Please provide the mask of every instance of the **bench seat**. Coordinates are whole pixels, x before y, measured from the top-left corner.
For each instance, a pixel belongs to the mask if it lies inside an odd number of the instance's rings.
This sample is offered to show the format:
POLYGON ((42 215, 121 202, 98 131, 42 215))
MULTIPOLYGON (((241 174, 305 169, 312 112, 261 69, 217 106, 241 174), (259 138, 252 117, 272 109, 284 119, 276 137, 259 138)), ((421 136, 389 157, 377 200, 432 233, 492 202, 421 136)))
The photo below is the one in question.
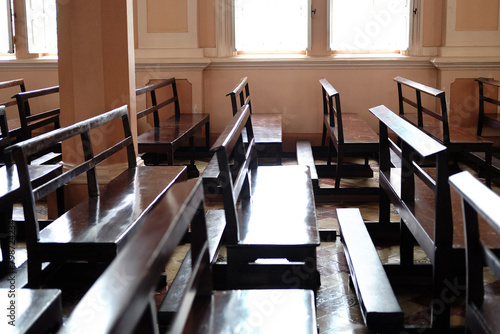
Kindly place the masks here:
MULTIPOLYGON (((342 113, 342 121, 344 128, 343 134, 344 138, 344 144, 351 145, 357 145, 364 149, 368 150, 372 149, 375 153, 378 148, 379 138, 372 128, 363 120, 359 114, 355 113, 342 113), (370 145, 375 147, 370 148, 370 145)), ((324 116, 324 121, 328 123, 330 118, 328 114, 324 116)), ((338 130, 334 127, 330 131, 338 135, 338 130)), ((350 151, 346 146, 346 152, 350 151)))
POLYGON ((255 333, 317 333, 313 291, 292 289, 282 290, 255 290, 236 290, 214 291, 212 296, 198 299, 193 305, 190 315, 187 320, 184 334, 193 333, 255 333))
MULTIPOLYGON (((452 131, 450 131, 449 138, 450 143, 449 148, 452 151, 459 151, 463 150, 462 145, 468 145, 477 146, 482 145, 491 146, 493 141, 475 134, 462 127, 452 127, 452 131)), ((443 127, 440 121, 428 115, 423 115, 424 125, 423 131, 425 132, 438 141, 443 143, 443 127)), ((412 114, 406 113, 402 117, 413 124, 417 124, 417 114, 413 113, 412 114)))
POLYGON ((351 278, 357 294, 360 307, 366 326, 370 329, 384 331, 395 331, 403 329, 404 316, 403 312, 398 302, 377 252, 360 213, 359 209, 355 208, 348 209, 337 209, 337 216, 341 237, 344 247, 351 278))
POLYGON ((314 198, 308 170, 305 166, 260 166, 252 175, 253 188, 251 208, 246 209, 249 216, 240 221, 238 246, 249 247, 253 245, 261 246, 266 245, 277 247, 281 245, 301 245, 315 249, 319 244, 314 198))
POLYGON ((57 289, 19 289, 11 290, 4 288, 0 290, 0 302, 4 316, 0 324, 0 331, 3 333, 19 334, 32 333, 53 333, 61 326, 63 321, 61 295, 61 291, 57 289), (14 301, 15 315, 13 318, 9 318, 10 312, 8 308, 14 301), (8 297, 12 294, 12 298, 8 297), (8 323, 12 321, 12 325, 8 323))
POLYGON ((140 166, 132 169, 127 169, 107 184, 99 197, 92 197, 69 210, 41 231, 37 247, 42 254, 44 258, 56 261, 65 259, 107 262, 114 258, 122 246, 140 225, 137 223, 140 216, 145 214, 170 187, 173 183, 186 178, 184 166, 173 166, 166 168, 162 166, 148 166, 144 168, 140 166), (82 245, 91 245, 85 252, 81 252, 82 245))
MULTIPOLYGON (((138 136, 138 148, 140 153, 148 153, 163 154, 167 153, 169 157, 173 157, 173 152, 191 137, 209 121, 209 114, 182 114, 178 117, 174 116, 160 123, 160 128, 153 128, 138 136), (165 147, 169 150, 165 153, 165 147)), ((169 164, 173 164, 172 160, 169 164)))

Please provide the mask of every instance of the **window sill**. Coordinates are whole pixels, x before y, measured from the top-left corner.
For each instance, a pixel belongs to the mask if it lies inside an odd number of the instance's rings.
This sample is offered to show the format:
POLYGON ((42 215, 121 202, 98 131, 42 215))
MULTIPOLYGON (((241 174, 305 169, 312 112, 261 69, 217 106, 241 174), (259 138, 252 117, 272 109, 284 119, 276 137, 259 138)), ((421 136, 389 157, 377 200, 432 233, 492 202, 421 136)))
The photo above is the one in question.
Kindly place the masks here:
POLYGON ((33 58, 15 58, 15 56, 0 56, 0 70, 6 69, 11 70, 57 70, 58 66, 58 56, 48 56, 33 58))
POLYGON ((289 55, 243 55, 227 58, 214 58, 208 67, 212 69, 223 68, 325 68, 366 68, 375 67, 379 68, 383 67, 426 68, 431 68, 430 57, 403 56, 398 54, 335 54, 337 55, 323 56, 289 55))

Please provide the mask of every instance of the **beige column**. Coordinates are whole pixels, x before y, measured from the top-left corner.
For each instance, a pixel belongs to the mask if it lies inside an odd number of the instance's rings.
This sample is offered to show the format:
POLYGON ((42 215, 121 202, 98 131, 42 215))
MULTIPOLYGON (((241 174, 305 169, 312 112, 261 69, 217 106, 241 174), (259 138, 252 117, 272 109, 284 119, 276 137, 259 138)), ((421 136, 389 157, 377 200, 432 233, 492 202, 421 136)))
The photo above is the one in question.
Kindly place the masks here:
MULTIPOLYGON (((58 18, 58 37, 60 100, 62 126, 66 126, 105 112, 122 105, 128 105, 133 135, 137 137, 136 124, 135 74, 133 20, 133 0, 58 0, 57 4, 58 18)), ((96 140, 98 146, 107 147, 123 136, 121 125, 107 129, 106 133, 96 140)), ((63 159, 66 164, 78 163, 79 149, 76 142, 73 148, 71 144, 63 146, 63 159)), ((126 155, 122 154, 116 159, 112 159, 106 166, 110 178, 116 173, 115 169, 121 169, 126 161, 126 155)))
POLYGON ((135 67, 134 60, 132 0, 64 0, 58 2, 58 32, 59 72, 61 115, 63 126, 91 117, 125 104, 129 105, 130 118, 135 129, 135 67))

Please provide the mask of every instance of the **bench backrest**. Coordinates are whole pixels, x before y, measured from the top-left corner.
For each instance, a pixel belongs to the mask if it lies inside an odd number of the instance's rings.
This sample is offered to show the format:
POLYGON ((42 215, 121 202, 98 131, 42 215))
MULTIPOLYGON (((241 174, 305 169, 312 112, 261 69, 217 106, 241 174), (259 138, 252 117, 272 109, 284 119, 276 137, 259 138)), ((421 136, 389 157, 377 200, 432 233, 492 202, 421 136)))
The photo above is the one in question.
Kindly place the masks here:
POLYGON ((136 89, 136 96, 149 93, 151 100, 151 106, 143 110, 137 112, 137 119, 139 119, 153 113, 154 127, 160 127, 160 123, 159 110, 173 103, 175 111, 175 117, 180 117, 180 107, 175 78, 173 76, 172 78, 159 80, 148 85, 144 87, 136 89), (172 90, 172 97, 166 100, 158 102, 157 99, 157 91, 163 88, 167 90, 169 85, 172 90))
POLYGON ((440 121, 442 126, 443 136, 443 142, 446 146, 450 142, 449 129, 449 123, 446 103, 445 92, 419 83, 408 79, 397 76, 393 79, 397 82, 398 88, 399 112, 400 116, 405 114, 404 108, 405 103, 410 106, 416 109, 417 113, 417 127, 425 128, 423 117, 424 113, 440 121), (422 93, 433 98, 433 102, 436 103, 435 111, 425 107, 422 102, 422 93), (405 94, 404 86, 410 88, 409 92, 414 92, 414 97, 410 97, 411 93, 405 94))
POLYGON ((6 113, 6 109, 4 105, 0 105, 0 132, 1 130, 0 139, 0 148, 2 149, 10 144, 10 135, 8 129, 6 113))
MULTIPOLYGON (((498 319, 484 319, 482 310, 485 292, 483 280, 483 270, 484 266, 488 266, 496 277, 500 279, 500 257, 497 252, 493 251, 480 240, 485 236, 480 235, 481 228, 479 226, 485 222, 492 227, 493 232, 500 236, 500 217, 497 210, 500 206, 500 197, 467 171, 451 175, 448 182, 457 190, 461 197, 464 220, 464 228, 466 244, 466 321, 466 333, 491 333, 498 332, 498 328, 495 329, 489 328, 489 323, 493 320, 498 324, 498 319), (478 222, 481 216, 482 221, 478 222)), ((491 311, 495 318, 499 313, 491 311)))
POLYGON ((50 95, 59 93, 59 86, 50 87, 41 89, 22 92, 12 96, 16 99, 19 113, 19 118, 21 126, 21 139, 24 140, 31 138, 34 130, 39 129, 48 125, 52 124, 55 129, 60 128, 60 122, 59 118, 60 112, 60 108, 55 108, 51 110, 45 111, 32 115, 31 112, 29 101, 35 98, 45 97, 50 95))
MULTIPOLYGON (((0 83, 0 89, 7 89, 15 87, 19 87, 19 92, 25 92, 26 90, 25 86, 24 81, 23 79, 14 79, 16 80, 12 80, 1 82, 0 83)), ((0 105, 4 105, 6 108, 12 106, 17 106, 17 102, 15 98, 12 98, 7 101, 3 102, 0 102, 0 105)))
POLYGON ((248 79, 247 77, 244 77, 236 87, 229 93, 225 96, 230 96, 232 107, 233 116, 245 105, 249 106, 250 113, 252 113, 252 109, 250 95, 248 79))
POLYGON ((226 221, 226 234, 227 242, 233 244, 237 243, 239 234, 238 229, 239 224, 238 205, 240 199, 243 202, 251 197, 250 172, 258 167, 257 155, 251 121, 249 105, 244 105, 234 116, 211 148, 210 152, 216 156, 219 168, 219 173, 217 178, 220 186, 223 198, 226 221), (246 135, 248 140, 247 144, 244 143, 243 136, 243 130, 246 130, 246 135))
POLYGON ((336 129, 337 139, 340 144, 344 143, 343 127, 342 122, 342 116, 341 109, 340 96, 334 87, 324 78, 319 80, 322 86, 323 108, 324 117, 325 116, 329 115, 330 126, 336 129))
MULTIPOLYGON (((391 151, 397 154, 401 160, 400 182, 394 185, 395 191, 406 208, 414 208, 416 196, 415 190, 416 176, 433 193, 434 225, 434 247, 442 246, 451 247, 453 232, 453 223, 451 213, 451 202, 448 181, 448 164, 446 148, 416 127, 394 113, 385 106, 381 105, 370 109, 370 112, 378 118, 380 135, 380 175, 381 189, 386 189, 391 180, 390 174, 392 166, 391 159, 391 151), (421 158, 428 159, 435 158, 435 176, 431 175, 418 165, 421 158), (396 134, 401 141, 401 149, 389 136, 389 130, 396 134)), ((418 218, 413 216, 411 212, 407 212, 399 214, 411 224, 420 224, 418 218)))
MULTIPOLYGON (((27 229, 27 243, 36 242, 40 230, 35 205, 36 201, 63 186, 81 174, 86 173, 88 192, 89 196, 99 196, 99 187, 96 170, 97 165, 123 149, 127 150, 128 165, 130 169, 136 166, 136 158, 126 105, 113 110, 66 127, 55 130, 15 144, 5 149, 12 153, 17 167, 27 229), (30 156, 66 140, 76 139, 80 136, 83 152, 83 162, 66 169, 62 174, 50 180, 46 180, 34 189, 30 179, 30 173, 28 168, 30 156), (124 133, 123 139, 116 139, 117 142, 95 155, 90 131, 104 125, 112 127, 117 125, 109 123, 116 119, 121 119, 124 133)), ((97 140, 101 141, 102 136, 98 136, 97 140)), ((102 131, 107 130, 101 127, 102 131)))
POLYGON ((195 297, 199 296, 210 295, 212 291, 212 278, 209 260, 206 223, 205 219, 203 187, 200 178, 174 184, 160 201, 149 213, 142 217, 142 227, 127 244, 93 285, 77 305, 61 330, 62 333, 131 333, 135 332, 146 333, 154 333, 156 308, 151 305, 153 294, 160 276, 178 244, 182 241, 187 229, 191 226, 191 253, 192 272, 183 296, 182 302, 169 332, 174 333, 181 333, 195 297))
POLYGON ((497 117, 498 111, 500 104, 500 100, 498 96, 499 92, 500 85, 500 81, 495 80, 490 78, 485 78, 481 77, 476 79, 478 83, 479 89, 479 113, 477 133, 478 137, 482 135, 482 131, 484 126, 489 126, 498 130, 500 129, 500 121, 497 117), (489 106, 493 111, 488 112, 487 110, 489 106), (486 102, 489 105, 485 105, 486 102), (489 93, 493 92, 493 94, 489 93))

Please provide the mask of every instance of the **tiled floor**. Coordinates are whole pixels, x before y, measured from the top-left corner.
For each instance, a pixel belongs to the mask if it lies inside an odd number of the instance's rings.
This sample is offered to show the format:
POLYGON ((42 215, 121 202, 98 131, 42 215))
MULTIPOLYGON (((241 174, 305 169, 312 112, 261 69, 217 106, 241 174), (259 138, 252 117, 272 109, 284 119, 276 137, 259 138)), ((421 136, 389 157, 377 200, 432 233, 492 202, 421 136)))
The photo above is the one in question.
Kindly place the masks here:
MULTIPOLYGON (((370 333, 363 324, 363 320, 355 293, 349 282, 349 270, 347 266, 342 245, 338 236, 337 239, 329 242, 322 242, 318 250, 318 264, 321 277, 321 286, 317 294, 317 317, 320 333, 370 333)), ((429 287, 423 286, 419 287, 396 288, 396 294, 399 302, 405 314, 407 324, 423 324, 428 323, 429 287)), ((332 203, 317 203, 317 213, 319 228, 332 228, 338 230, 335 213, 335 209, 339 207, 359 207, 364 219, 374 221, 378 220, 378 203, 330 202, 332 203)), ((167 267, 167 277, 172 280, 189 246, 179 246, 174 257, 167 267)), ((399 248, 392 246, 377 247, 382 262, 399 262, 399 248)), ((460 325, 464 323, 464 316, 463 307, 464 295, 459 295, 452 309, 452 325, 460 325)), ((373 178, 342 181, 343 186, 378 186, 377 172, 373 178)), ((21 263, 25 257, 25 251, 19 243, 16 258, 21 263)), ((417 248, 415 254, 416 261, 427 262, 425 254, 417 248)), ((325 179, 320 181, 323 187, 333 186, 333 180, 325 179)), ((203 170, 206 163, 202 161, 197 161, 198 169, 203 170)), ((284 164, 295 164, 294 159, 284 159, 284 164)), ((80 294, 67 296, 68 299, 74 300, 80 297, 80 294)), ((489 276, 485 276, 485 281, 489 284, 494 280, 489 276)), ((66 314, 71 311, 71 304, 65 310, 66 314)), ((376 163, 372 163, 372 167, 376 172, 377 168, 376 163)), ((398 220, 398 215, 394 212, 394 220, 398 220)), ((498 289, 496 285, 491 285, 490 289, 498 289)), ((164 294, 160 292, 158 299, 164 294)), ((500 194, 497 187, 493 188, 500 194)))

